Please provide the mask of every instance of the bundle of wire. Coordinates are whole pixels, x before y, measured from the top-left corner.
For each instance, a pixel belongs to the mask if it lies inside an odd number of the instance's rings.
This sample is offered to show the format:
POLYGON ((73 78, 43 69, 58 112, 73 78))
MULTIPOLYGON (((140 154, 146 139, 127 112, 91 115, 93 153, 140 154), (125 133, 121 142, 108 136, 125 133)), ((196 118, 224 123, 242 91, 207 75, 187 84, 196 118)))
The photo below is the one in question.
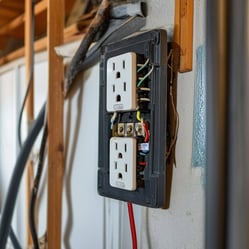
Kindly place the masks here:
MULTIPOLYGON (((18 156, 10 182, 7 195, 5 201, 2 214, 2 218, 0 222, 0 248, 5 248, 9 234, 13 238, 13 234, 11 228, 11 223, 12 219, 18 191, 23 173, 30 153, 34 143, 39 133, 44 126, 45 108, 46 105, 44 104, 38 116, 34 122, 24 143, 22 144, 20 134, 19 137, 19 141, 21 146, 21 150, 18 156)), ((77 68, 78 71, 83 71, 89 68, 95 64, 99 60, 100 56, 100 48, 108 43, 113 42, 119 37, 119 39, 128 35, 138 30, 146 24, 144 18, 134 16, 129 18, 120 20, 113 20, 112 25, 107 31, 103 37, 90 50, 86 53, 85 58, 83 62, 81 62, 80 68, 77 68)), ((33 234, 34 238, 36 237, 35 243, 37 248, 39 248, 37 236, 36 231, 33 234)), ((43 147, 45 142, 45 137, 43 140, 43 147)), ((20 249, 20 247, 16 246, 15 249, 20 249)), ((32 201, 31 208, 34 206, 32 201)), ((35 225, 31 223, 31 227, 35 225)), ((28 86, 27 93, 30 87, 28 86)), ((33 195, 36 196, 37 192, 33 195)), ((32 218, 33 216, 32 212, 31 214, 32 218)))

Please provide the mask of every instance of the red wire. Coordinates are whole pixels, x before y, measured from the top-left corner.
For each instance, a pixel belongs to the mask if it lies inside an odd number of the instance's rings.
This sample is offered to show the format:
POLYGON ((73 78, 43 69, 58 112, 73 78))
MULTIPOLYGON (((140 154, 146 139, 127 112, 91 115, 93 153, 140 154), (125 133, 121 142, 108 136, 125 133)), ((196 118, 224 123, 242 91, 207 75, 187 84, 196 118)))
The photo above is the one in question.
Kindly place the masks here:
POLYGON ((136 229, 134 217, 133 211, 133 207, 131 202, 129 202, 127 203, 129 218, 130 224, 130 228, 131 232, 133 249, 137 249, 137 240, 136 229))
POLYGON ((144 142, 148 142, 149 140, 149 136, 150 136, 148 128, 148 125, 144 122, 143 121, 143 125, 145 133, 145 137, 144 142))
POLYGON ((146 166, 146 162, 139 162, 139 165, 142 166, 146 166))

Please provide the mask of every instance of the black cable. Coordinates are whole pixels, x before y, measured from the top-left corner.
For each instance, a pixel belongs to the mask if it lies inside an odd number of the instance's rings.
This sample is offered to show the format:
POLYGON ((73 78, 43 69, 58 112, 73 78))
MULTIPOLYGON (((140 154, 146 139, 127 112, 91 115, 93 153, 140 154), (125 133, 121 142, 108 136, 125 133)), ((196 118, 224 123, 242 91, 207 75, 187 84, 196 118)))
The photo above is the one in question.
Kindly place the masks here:
POLYGON ((10 227, 10 231, 9 235, 13 246, 14 246, 15 249, 22 249, 18 240, 12 228, 13 227, 10 227))
POLYGON ((87 31, 81 43, 72 59, 66 74, 65 83, 65 95, 67 95, 73 82, 75 78, 81 70, 80 69, 80 65, 83 64, 88 50, 90 46, 94 40, 97 34, 103 27, 107 28, 106 23, 107 25, 109 24, 109 20, 110 4, 109 0, 102 0, 102 1, 94 18, 89 26, 87 31))
MULTIPOLYGON (((12 227, 10 227, 10 231, 9 236, 11 241, 14 248, 15 249, 21 249, 20 243, 19 242, 14 232, 12 227)), ((1 219, 1 213, 0 215, 0 221, 1 219)))
POLYGON ((86 0, 83 8, 82 15, 86 14, 89 10, 91 5, 91 0, 86 0))
POLYGON ((36 176, 34 181, 34 185, 32 189, 32 194, 30 203, 29 216, 29 223, 31 235, 33 241, 34 247, 34 249, 39 249, 39 240, 36 229, 35 216, 35 210, 37 195, 39 187, 39 185, 43 169, 44 162, 44 158, 46 145, 48 134, 48 127, 46 122, 44 129, 41 143, 40 148, 39 155, 39 159, 36 176))
POLYGON ((9 186, 8 191, 4 205, 2 214, 2 218, 0 224, 0 248, 3 249, 5 248, 7 240, 10 230, 10 226, 13 215, 16 200, 21 180, 25 167, 28 158, 33 145, 39 133, 43 126, 44 122, 45 108, 44 104, 37 118, 33 124, 31 128, 28 136, 21 150, 17 159, 11 179, 9 186))
MULTIPOLYGON (((42 128, 44 123, 45 109, 45 104, 44 104, 38 116, 33 124, 28 136, 21 150, 17 159, 11 179, 6 198, 4 205, 3 214, 2 219, 0 223, 0 249, 4 249, 6 245, 8 236, 10 231, 10 226, 13 215, 16 199, 21 180, 25 167, 27 160, 33 145, 39 133, 42 128)), ((81 66, 80 70, 83 71, 88 69, 92 66, 99 60, 100 54, 100 48, 108 43, 124 37, 132 33, 137 31, 145 25, 145 18, 137 17, 132 18, 128 18, 127 20, 114 20, 113 24, 104 36, 93 48, 89 50, 84 61, 81 66)))
POLYGON ((18 126, 17 130, 18 136, 18 143, 20 148, 22 147, 21 128, 22 119, 25 106, 29 92, 30 88, 32 84, 33 79, 34 67, 34 46, 33 48, 34 40, 34 28, 35 22, 34 9, 36 1, 34 0, 32 2, 32 21, 31 34, 31 38, 30 36, 32 46, 31 47, 31 65, 29 79, 25 94, 24 100, 23 100, 18 120, 18 126))

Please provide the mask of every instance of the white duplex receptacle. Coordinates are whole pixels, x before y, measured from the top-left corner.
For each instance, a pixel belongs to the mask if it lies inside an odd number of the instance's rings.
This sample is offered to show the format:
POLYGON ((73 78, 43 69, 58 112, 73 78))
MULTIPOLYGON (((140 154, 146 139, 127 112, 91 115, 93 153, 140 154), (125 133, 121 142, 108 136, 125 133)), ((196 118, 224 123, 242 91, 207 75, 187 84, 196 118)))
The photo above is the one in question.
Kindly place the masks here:
POLYGON ((109 167, 110 171, 110 186, 131 191, 136 189, 136 139, 132 137, 112 137, 110 140, 110 163, 109 167))
POLYGON ((107 110, 108 112, 136 110, 137 105, 136 96, 136 81, 137 75, 136 70, 137 66, 136 57, 136 53, 132 52, 127 53, 112 57, 107 60, 107 80, 106 78, 107 84, 107 110))

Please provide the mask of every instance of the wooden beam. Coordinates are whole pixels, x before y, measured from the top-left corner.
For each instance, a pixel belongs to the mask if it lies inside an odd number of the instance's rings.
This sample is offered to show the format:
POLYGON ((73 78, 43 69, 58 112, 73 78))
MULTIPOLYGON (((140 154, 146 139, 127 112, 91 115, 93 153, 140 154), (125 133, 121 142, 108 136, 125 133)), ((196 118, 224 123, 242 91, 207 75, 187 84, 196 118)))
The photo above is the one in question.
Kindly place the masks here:
MULTIPOLYGON (((12 20, 7 24, 1 27, 0 30, 0 35, 2 35, 10 33, 15 29, 24 24, 25 19, 25 15, 23 13, 12 20)), ((36 4, 34 12, 35 12, 35 16, 36 16, 43 12, 47 9, 47 0, 44 0, 36 4)))
POLYGON ((20 15, 11 21, 7 24, 1 27, 0 30, 0 35, 4 35, 8 33, 19 26, 24 23, 24 20, 25 18, 23 13, 22 15, 20 15))
MULTIPOLYGON (((33 64, 33 58, 32 50, 33 52, 32 35, 33 37, 32 30, 32 0, 25 0, 25 56, 26 76, 26 80, 27 86, 29 83, 31 79, 31 84, 27 98, 26 103, 25 109, 27 114, 28 128, 29 130, 30 126, 33 121, 34 117, 34 95, 33 72, 33 68, 32 70, 33 64)), ((29 227, 29 209, 31 197, 31 191, 33 184, 34 179, 33 164, 31 160, 27 161, 26 182, 27 204, 26 214, 27 228, 27 247, 28 247, 33 244, 32 243, 32 239, 29 227)))
POLYGON ((6 37, 1 37, 0 35, 0 50, 4 50, 5 49, 7 45, 7 41, 6 37))
POLYGON ((35 5, 35 15, 37 15, 46 10, 47 10, 47 4, 48 4, 47 0, 43 0, 39 2, 35 5))
POLYGON ((1 18, 4 17, 12 18, 20 13, 20 12, 13 9, 6 8, 3 6, 1 6, 0 9, 0 14, 1 18))
MULTIPOLYGON (((84 33, 87 29, 86 29, 79 34, 79 30, 77 29, 75 24, 70 26, 64 30, 64 42, 63 44, 71 42, 82 39, 84 36, 83 32, 84 33)), ((1 66, 14 60, 20 58, 24 56, 24 49, 23 47, 3 57, 0 57, 0 66, 1 66)), ((35 52, 39 52, 43 51, 47 49, 47 36, 36 41, 34 45, 34 50, 35 52)))
POLYGON ((47 16, 48 18, 47 22, 48 28, 48 66, 49 70, 48 115, 48 197, 47 220, 47 229, 48 249, 61 249, 61 233, 62 199, 63 180, 64 170, 64 157, 63 122, 63 95, 62 88, 63 90, 64 70, 62 58, 57 56, 53 47, 63 44, 64 16, 65 9, 64 4, 64 0, 48 0, 48 12, 47 16))
POLYGON ((24 9, 24 2, 19 0, 17 1, 9 0, 7 1, 0 1, 1 5, 0 3, 0 6, 4 6, 9 7, 13 9, 20 10, 18 11, 23 11, 24 9))
POLYGON ((174 36, 174 40, 180 47, 180 66, 179 70, 180 72, 184 72, 191 71, 192 69, 193 46, 193 22, 194 4, 193 0, 175 0, 175 15, 174 36))

